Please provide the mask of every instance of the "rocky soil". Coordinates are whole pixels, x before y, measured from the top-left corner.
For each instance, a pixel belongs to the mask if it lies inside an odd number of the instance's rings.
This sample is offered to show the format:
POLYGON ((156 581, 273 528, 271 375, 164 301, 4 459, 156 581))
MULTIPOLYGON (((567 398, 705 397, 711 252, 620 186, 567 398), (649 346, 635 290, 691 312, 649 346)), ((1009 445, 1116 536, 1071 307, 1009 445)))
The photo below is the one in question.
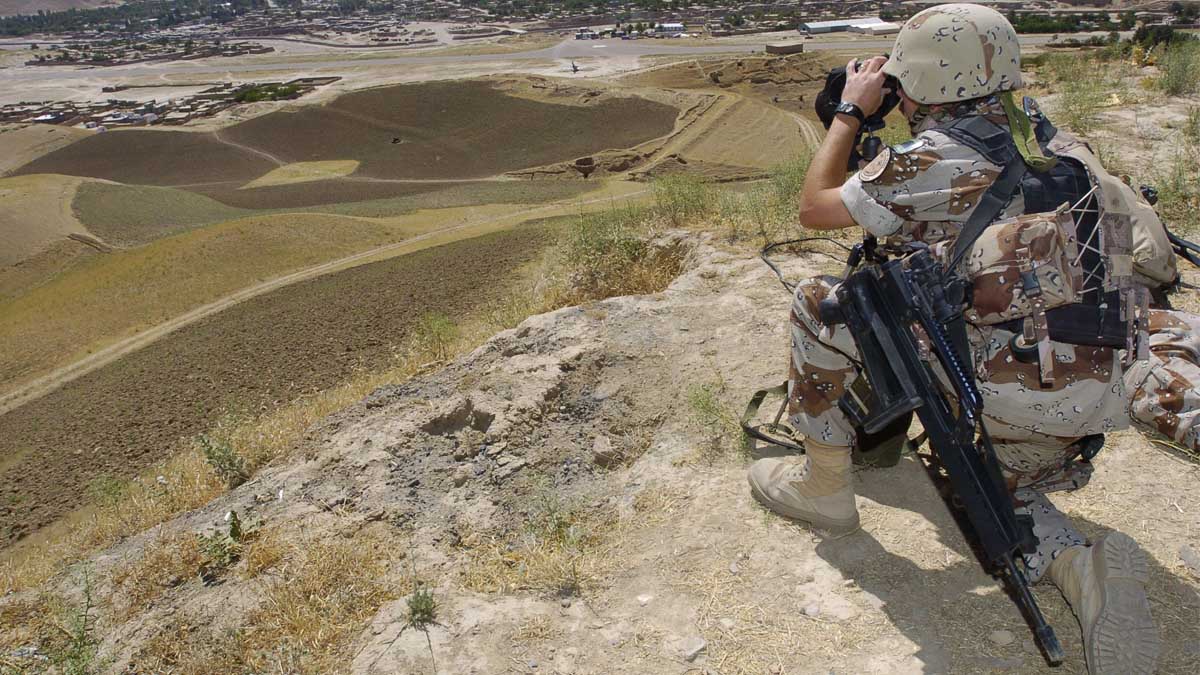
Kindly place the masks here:
MULTIPOLYGON (((439 371, 377 390, 357 405, 324 421, 292 461, 274 467, 205 508, 117 546, 91 561, 100 580, 174 536, 223 528, 228 512, 302 542, 373 542, 382 530, 407 542, 408 550, 391 559, 389 575, 414 570, 430 584, 440 609, 426 632, 406 628, 409 599, 398 595, 367 620, 340 661, 352 673, 578 673, 1049 672, 1015 607, 980 567, 916 459, 907 456, 897 468, 856 473, 863 530, 837 540, 786 522, 756 507, 743 482, 747 457, 721 436, 724 420, 752 391, 785 378, 788 296, 759 260, 687 234, 693 246, 686 272, 661 294, 612 299, 531 318, 439 371), (556 557, 554 543, 538 540, 548 513, 572 554, 556 557), (698 414, 707 393, 718 403, 698 414)), ((1087 489, 1054 498, 1089 535, 1120 528, 1151 552, 1153 609, 1166 637, 1161 673, 1200 671, 1200 570, 1188 566, 1199 546, 1198 465, 1130 433, 1114 434, 1087 489)), ((232 574, 214 586, 189 578, 165 580, 159 596, 122 620, 102 619, 102 653, 112 672, 153 670, 149 644, 192 639, 242 625, 254 612, 270 611, 271 573, 256 577, 232 574)), ((1085 672, 1076 621, 1055 589, 1039 587, 1038 597, 1065 645, 1068 661, 1057 673, 1085 672)), ((784 266, 791 277, 811 272, 816 260, 794 259, 784 266)), ((102 581, 100 593, 121 607, 121 590, 102 581)), ((26 598, 19 594, 0 600, 0 611, 26 598)))

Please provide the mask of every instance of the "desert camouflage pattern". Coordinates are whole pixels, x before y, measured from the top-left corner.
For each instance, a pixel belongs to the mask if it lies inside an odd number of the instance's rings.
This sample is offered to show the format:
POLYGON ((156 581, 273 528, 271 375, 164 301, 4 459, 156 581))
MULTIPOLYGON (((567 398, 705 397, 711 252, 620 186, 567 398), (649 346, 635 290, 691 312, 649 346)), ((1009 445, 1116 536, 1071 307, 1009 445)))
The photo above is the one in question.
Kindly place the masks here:
MULTIPOLYGON (((996 123, 1008 125, 1002 105, 996 97, 977 102, 930 108, 913 126, 914 139, 890 149, 874 160, 888 162, 882 171, 861 170, 843 184, 840 196, 857 223, 886 245, 895 247, 916 241, 932 244, 953 238, 1002 169, 986 159, 975 150, 935 128, 946 119, 961 115, 981 115, 996 123)), ((1005 218, 1014 218, 1024 213, 1024 203, 1019 192, 1001 215, 1005 218)))
MULTIPOLYGON (((962 262, 962 271, 972 284, 972 305, 966 312, 966 319, 975 324, 991 325, 1034 314, 1034 301, 1027 297, 1022 276, 1022 270, 1031 270, 1041 290, 1040 302, 1042 311, 1078 302, 1084 279, 1074 235, 1075 225, 1069 209, 1065 206, 1055 212, 1024 215, 994 224, 982 233, 967 252, 962 262)), ((945 240, 934 249, 945 265, 951 262, 953 247, 945 240)))
MULTIPOLYGON (((1064 548, 1087 542, 1043 494, 1083 486, 1090 476, 1090 465, 1076 461, 1082 437, 1121 430, 1132 424, 1200 452, 1200 317, 1173 311, 1149 311, 1149 358, 1123 366, 1123 350, 1052 342, 1055 379, 1048 385, 1039 379, 1039 365, 1019 362, 1009 348, 1012 332, 982 322, 968 326, 976 375, 984 401, 984 411, 1002 469, 1020 511, 1033 515, 1040 548, 1027 559, 1031 579, 1038 580, 1051 562, 1064 548)), ((886 162, 851 178, 842 188, 842 198, 854 219, 890 245, 919 242, 949 246, 982 193, 999 174, 999 169, 969 148, 932 129, 945 114, 993 114, 1002 109, 993 101, 934 110, 917 124, 917 139, 892 151, 886 162)), ((832 293, 840 279, 827 276, 805 280, 796 287, 791 313, 791 359, 788 406, 789 423, 801 434, 829 445, 853 447, 858 435, 836 403, 859 375, 857 348, 844 326, 829 327, 819 323, 818 303, 832 293)), ((1013 229, 996 232, 999 241, 1011 236, 1011 245, 1050 246, 1050 241, 1021 231, 1023 204, 1019 194, 1005 211, 1013 229)), ((978 311, 999 311, 1006 301, 989 299, 985 288, 978 311)), ((1071 254, 1061 239, 1051 243, 1071 254)))
POLYGON ((932 104, 963 101, 1021 87, 1020 50, 1015 30, 1005 17, 993 9, 974 4, 956 3, 936 6, 917 13, 906 22, 898 35, 890 58, 883 71, 899 80, 906 94, 919 103, 932 104))
POLYGON ((1135 424, 1144 431, 1164 437, 1192 451, 1200 451, 1200 317, 1184 312, 1160 310, 1150 310, 1149 325, 1151 359, 1128 366, 1125 376, 1126 387, 1130 393, 1130 413, 1135 424))

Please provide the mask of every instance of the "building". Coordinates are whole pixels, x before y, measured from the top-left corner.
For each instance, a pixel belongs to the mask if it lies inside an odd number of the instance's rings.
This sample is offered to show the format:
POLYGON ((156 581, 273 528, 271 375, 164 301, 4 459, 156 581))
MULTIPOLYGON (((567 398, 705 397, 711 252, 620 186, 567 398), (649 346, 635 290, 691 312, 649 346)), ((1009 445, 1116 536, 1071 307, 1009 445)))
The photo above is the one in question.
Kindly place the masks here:
POLYGON ((883 22, 864 25, 857 25, 847 28, 848 32, 864 34, 870 36, 882 36, 896 34, 900 31, 901 27, 899 24, 891 22, 883 22))
POLYGON ((888 23, 877 17, 861 17, 857 18, 849 18, 826 21, 808 22, 801 23, 797 29, 802 33, 815 34, 850 31, 854 28, 864 28, 868 26, 888 23))
POLYGON ((685 31, 685 27, 683 23, 660 23, 657 29, 657 32, 662 33, 674 34, 675 33, 682 33, 685 31))

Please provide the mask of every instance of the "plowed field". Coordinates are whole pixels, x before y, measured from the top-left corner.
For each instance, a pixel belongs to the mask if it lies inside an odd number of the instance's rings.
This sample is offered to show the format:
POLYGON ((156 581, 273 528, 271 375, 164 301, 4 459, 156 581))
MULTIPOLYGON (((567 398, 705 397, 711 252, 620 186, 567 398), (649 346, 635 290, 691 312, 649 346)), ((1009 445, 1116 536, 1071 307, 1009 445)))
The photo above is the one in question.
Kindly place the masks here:
MULTIPOLYGON (((585 105, 555 104, 504 94, 483 81, 426 83, 388 87, 347 94, 324 106, 308 106, 293 112, 275 112, 211 133, 151 130, 126 130, 95 134, 24 165, 17 173, 54 173, 101 178, 130 184, 202 188, 206 184, 244 184, 284 164, 295 162, 354 160, 361 162, 355 176, 390 179, 457 179, 486 177, 515 169, 561 161, 605 149, 628 147, 671 132, 677 112, 670 106, 635 97, 609 98, 585 105)), ((381 184, 372 198, 426 190, 420 183, 410 187, 381 184)), ((277 194, 303 195, 304 185, 301 190, 277 194)))
POLYGON ((249 181, 275 168, 277 164, 249 150, 221 142, 214 134, 152 129, 153 130, 118 130, 95 134, 35 160, 17 170, 13 174, 49 173, 100 178, 125 183, 163 186, 222 181, 249 181))
POLYGON ((0 547, 83 504, 88 483, 101 475, 128 478, 174 452, 180 441, 204 432, 225 412, 254 412, 333 385, 349 377, 356 368, 382 365, 418 317, 435 310, 455 318, 501 298, 518 278, 517 268, 539 255, 551 232, 546 226, 526 226, 411 254, 308 281, 250 300, 190 326, 0 418, 0 457, 19 458, 0 469, 0 547))

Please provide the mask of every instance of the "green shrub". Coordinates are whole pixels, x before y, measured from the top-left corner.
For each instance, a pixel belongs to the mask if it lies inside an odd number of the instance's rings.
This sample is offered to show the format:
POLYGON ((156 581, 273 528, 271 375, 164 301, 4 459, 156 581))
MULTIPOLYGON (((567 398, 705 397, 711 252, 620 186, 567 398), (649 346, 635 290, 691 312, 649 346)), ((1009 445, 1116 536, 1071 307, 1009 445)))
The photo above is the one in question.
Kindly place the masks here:
POLYGON ((227 440, 213 437, 202 433, 197 439, 197 443, 202 451, 206 460, 218 477, 225 481, 230 489, 237 487, 246 481, 249 474, 244 460, 227 440))
POLYGON ((414 343, 421 352, 431 359, 439 361, 447 360, 452 352, 452 348, 460 333, 458 326, 447 316, 438 312, 428 312, 421 317, 414 329, 414 343))
POLYGON ((566 228, 557 250, 558 255, 555 264, 563 294, 557 304, 571 304, 618 295, 657 292, 680 272, 683 252, 677 247, 657 247, 652 245, 654 210, 630 206, 616 208, 603 212, 583 214, 566 228))
POLYGON ((1200 41, 1184 41, 1170 44, 1158 65, 1162 73, 1159 79, 1159 84, 1166 95, 1181 96, 1196 93, 1200 85, 1200 41))
POLYGON ((673 226, 678 227, 710 213, 716 205, 715 195, 711 186, 698 177, 680 173, 656 178, 652 185, 656 208, 673 226))

